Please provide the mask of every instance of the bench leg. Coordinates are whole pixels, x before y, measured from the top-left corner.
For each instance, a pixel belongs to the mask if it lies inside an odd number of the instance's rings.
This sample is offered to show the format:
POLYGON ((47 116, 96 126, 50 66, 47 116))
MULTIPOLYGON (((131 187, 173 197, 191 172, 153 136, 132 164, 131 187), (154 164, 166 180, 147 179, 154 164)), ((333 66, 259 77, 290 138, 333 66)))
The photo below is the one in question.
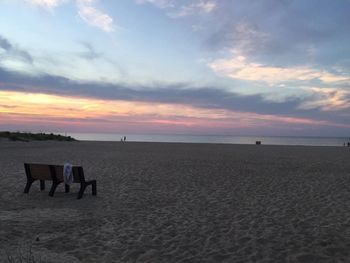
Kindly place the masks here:
POLYGON ((34 181, 35 180, 28 180, 27 178, 27 182, 24 190, 24 193, 28 193, 32 184, 34 181))
POLYGON ((59 184, 58 182, 53 182, 51 189, 49 193, 49 196, 53 197, 54 193, 56 189, 59 184))
POLYGON ((65 193, 69 193, 70 189, 70 186, 66 184, 65 185, 65 193))
POLYGON ((93 181, 92 184, 92 195, 95 196, 97 195, 97 188, 96 181, 93 181))
POLYGON ((41 191, 45 190, 45 181, 44 180, 40 180, 40 189, 41 191))
POLYGON ((80 189, 78 194, 77 199, 81 199, 84 193, 86 186, 86 184, 81 183, 80 189))

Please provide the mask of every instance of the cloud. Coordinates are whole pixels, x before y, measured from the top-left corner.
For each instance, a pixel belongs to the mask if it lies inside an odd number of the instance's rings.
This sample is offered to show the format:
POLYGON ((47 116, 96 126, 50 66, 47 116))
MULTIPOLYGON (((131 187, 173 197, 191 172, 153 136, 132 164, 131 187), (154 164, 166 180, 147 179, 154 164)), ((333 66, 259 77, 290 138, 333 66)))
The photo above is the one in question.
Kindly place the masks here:
POLYGON ((148 101, 119 100, 87 98, 65 95, 51 95, 40 93, 5 91, 0 91, 0 126, 13 129, 23 129, 34 128, 52 130, 57 127, 61 129, 73 129, 82 130, 93 129, 100 132, 115 131, 122 127, 132 132, 142 129, 145 132, 160 132, 171 133, 178 132, 182 133, 187 132, 198 134, 205 134, 212 133, 219 134, 226 133, 230 134, 243 132, 249 134, 256 132, 268 132, 272 134, 294 134, 299 130, 304 131, 308 129, 327 130, 331 128, 344 131, 350 128, 350 124, 337 123, 332 120, 320 120, 304 117, 285 116, 278 114, 268 114, 217 108, 211 109, 180 102, 176 103, 155 103, 148 101))
POLYGON ((41 49, 40 52, 34 49, 23 50, 24 49, 0 34, 0 67, 10 72, 18 72, 18 74, 22 74, 34 76, 55 74, 53 75, 63 76, 69 79, 87 81, 102 80, 106 82, 117 82, 126 77, 128 73, 124 65, 110 56, 107 56, 104 51, 87 41, 76 41, 73 52, 61 51, 56 51, 41 49))
MULTIPOLYGON (((97 0, 75 0, 77 4, 79 17, 90 26, 96 27, 106 32, 113 32, 115 29, 113 18, 106 13, 102 11, 96 7, 97 0)), ((52 10, 62 4, 70 0, 24 0, 28 3, 32 5, 52 10)))
POLYGON ((217 7, 217 3, 213 1, 202 1, 194 5, 202 12, 205 13, 209 13, 213 11, 217 7))
POLYGON ((125 100, 170 103, 185 103, 207 108, 220 108, 250 111, 256 111, 261 110, 267 113, 272 113, 276 111, 283 113, 287 112, 297 105, 296 102, 291 103, 287 102, 282 105, 281 103, 265 102, 263 98, 259 95, 247 96, 241 96, 237 94, 221 90, 217 88, 211 87, 193 88, 189 83, 168 84, 160 83, 153 86, 133 86, 125 84, 110 84, 94 82, 77 82, 63 77, 48 75, 49 74, 33 77, 23 75, 16 72, 5 70, 0 68, 0 89, 5 90, 33 92, 52 94, 76 96, 92 98, 125 100), (282 109, 287 105, 287 109, 282 109))
POLYGON ((310 109, 319 108, 324 111, 338 111, 342 109, 350 109, 350 90, 341 90, 333 88, 326 88, 312 87, 307 90, 310 91, 314 94, 313 99, 308 101, 304 101, 299 107, 301 109, 310 109))
POLYGON ((113 22, 113 18, 108 15, 95 7, 95 2, 97 1, 91 0, 77 0, 78 8, 78 13, 81 18, 88 24, 92 26, 97 27, 101 29, 106 32, 112 32, 116 29, 113 22))
POLYGON ((214 11, 217 6, 217 3, 213 1, 198 1, 200 2, 195 2, 191 4, 181 6, 180 10, 170 14, 171 17, 183 17, 188 16, 194 14, 208 14, 214 11))
POLYGON ((189 1, 185 4, 181 4, 180 1, 164 0, 136 0, 136 3, 141 4, 151 4, 161 9, 165 9, 169 11, 168 15, 173 18, 183 17, 191 15, 200 14, 208 14, 214 11, 217 6, 217 2, 213 0, 193 0, 189 1))
POLYGON ((0 65, 10 61, 18 60, 17 61, 26 63, 31 64, 33 63, 33 59, 31 55, 26 51, 10 43, 10 41, 0 35, 0 65))
MULTIPOLYGON (((197 107, 211 109, 225 109, 234 111, 257 112, 263 114, 280 114, 286 116, 299 116, 304 118, 316 117, 320 118, 327 117, 327 112, 347 112, 349 107, 349 93, 345 91, 348 86, 336 88, 304 87, 300 96, 296 92, 277 98, 271 92, 263 95, 244 95, 226 90, 219 86, 206 86, 198 87, 191 83, 174 83, 170 84, 158 83, 145 85, 113 84, 94 81, 73 80, 73 78, 52 75, 49 71, 39 70, 37 64, 34 68, 30 63, 32 59, 25 62, 34 70, 35 74, 25 75, 26 72, 14 67, 7 67, 0 64, 0 89, 63 95, 93 98, 118 100, 141 101, 160 103, 178 103, 191 105, 197 107)), ((312 78, 322 78, 332 84, 336 84, 343 80, 340 76, 320 71, 310 68, 291 68, 273 67, 247 61, 244 56, 237 56, 225 64, 217 63, 218 71, 230 70, 228 74, 233 70, 234 77, 251 81, 264 82, 268 80, 272 86, 287 81, 303 80, 307 82, 312 78)), ((85 49, 76 55, 89 61, 103 58, 103 54, 98 53, 90 43, 79 42, 85 49)), ((14 54, 18 54, 18 49, 24 54, 30 55, 27 51, 18 48, 6 38, 0 36, 0 52, 15 50, 14 54)), ((7 60, 20 60, 22 58, 12 57, 7 53, 7 60)), ((275 91, 277 87, 271 86, 275 91)))
POLYGON ((348 12, 349 6, 349 1, 332 2, 331 6, 327 0, 320 0, 316 7, 311 1, 295 1, 291 0, 281 1, 274 0, 256 1, 250 0, 241 2, 237 0, 222 0, 219 7, 215 13, 216 19, 214 24, 209 21, 203 26, 207 29, 202 32, 203 46, 211 52, 218 52, 233 50, 240 50, 244 56, 249 57, 264 64, 269 64, 295 66, 310 63, 321 66, 329 71, 337 64, 341 66, 349 68, 348 60, 344 55, 350 53, 350 27, 345 26, 350 23, 348 12), (337 16, 329 16, 330 9, 337 16))
POLYGON ((313 80, 318 80, 328 84, 333 83, 350 83, 350 76, 346 75, 335 74, 325 71, 316 69, 306 66, 285 67, 281 66, 271 66, 254 62, 248 62, 245 56, 234 56, 231 58, 214 60, 213 62, 209 63, 209 67, 215 72, 230 78, 251 81, 258 81, 265 82, 271 85, 282 84, 288 82, 302 81, 305 82, 313 80))
MULTIPOLYGON (((273 101, 266 98, 261 95, 241 95, 236 93, 223 90, 218 87, 194 87, 189 83, 166 84, 162 83, 147 86, 143 85, 136 86, 124 84, 111 84, 95 82, 78 82, 63 77, 48 75, 44 75, 33 77, 22 75, 15 72, 10 72, 0 68, 0 90, 19 91, 25 92, 53 94, 68 96, 77 96, 82 97, 115 100, 142 101, 160 103, 178 103, 191 105, 197 107, 211 109, 224 109, 238 111, 258 112, 262 114, 274 114, 277 112, 282 115, 299 116, 308 116, 303 114, 308 113, 312 116, 323 117, 317 112, 318 104, 309 104, 309 107, 300 107, 300 105, 308 105, 306 101, 315 101, 319 98, 315 90, 310 90, 308 95, 303 98, 291 97, 279 102, 273 101)), ((343 107, 337 110, 345 109, 343 107)))
MULTIPOLYGON (((60 96, 66 98, 92 100, 99 100, 101 105, 107 105, 111 112, 110 115, 95 117, 89 115, 87 118, 115 120, 115 123, 130 122, 137 126, 137 119, 143 123, 147 122, 154 131, 155 124, 170 127, 174 125, 193 125, 200 134, 205 127, 208 132, 208 123, 213 126, 212 132, 226 132, 231 133, 240 127, 244 133, 257 129, 262 132, 259 127, 264 127, 266 134, 285 134, 297 128, 303 135, 309 129, 308 134, 344 134, 349 131, 348 120, 350 114, 349 108, 344 105, 349 105, 349 96, 345 94, 338 95, 330 91, 322 95, 321 90, 313 89, 307 90, 302 97, 290 97, 278 102, 270 100, 261 95, 242 95, 224 90, 219 87, 200 87, 187 83, 176 83, 170 84, 160 83, 152 85, 131 85, 123 83, 115 84, 76 81, 66 78, 47 74, 38 76, 27 76, 16 72, 5 70, 0 67, 0 92, 18 92, 18 94, 45 94, 49 96, 60 96), (135 119, 127 116, 134 116, 133 108, 142 110, 142 103, 157 109, 153 116, 141 115, 135 119), (129 107, 123 118, 115 119, 115 110, 120 112, 120 102, 130 105, 135 102, 136 107, 129 107), (162 117, 159 113, 167 111, 166 116, 162 117), (327 99, 334 96, 334 103, 327 99), (160 105, 173 105, 164 108, 160 105), (185 120, 186 116, 190 119, 185 120)), ((96 103, 88 103, 89 111, 94 112, 96 103)), ((0 111, 6 112, 11 111, 9 107, 3 107, 0 111)), ((42 102, 51 102, 43 98, 42 102)), ((61 125, 69 125, 68 121, 61 125)), ((186 132, 186 130, 178 130, 178 132, 186 132)), ((69 108, 74 107, 69 102, 69 108)), ((0 104, 11 105, 6 102, 0 104)))
POLYGON ((35 6, 44 7, 42 8, 52 9, 56 7, 66 1, 67 0, 24 0, 28 3, 35 6))
POLYGON ((102 57, 102 54, 97 52, 94 47, 94 46, 87 42, 80 42, 80 43, 84 48, 85 50, 79 54, 81 57, 89 60, 94 60, 102 57))
POLYGON ((163 9, 168 8, 174 7, 175 5, 173 0, 137 0, 135 1, 139 4, 152 4, 159 8, 163 9))
POLYGON ((221 25, 219 21, 219 29, 212 30, 215 33, 210 33, 210 37, 208 37, 205 43, 208 48, 212 49, 219 49, 238 50, 244 54, 248 54, 253 53, 267 45, 267 44, 270 39, 270 34, 261 30, 258 26, 245 21, 235 22, 231 20, 221 25))

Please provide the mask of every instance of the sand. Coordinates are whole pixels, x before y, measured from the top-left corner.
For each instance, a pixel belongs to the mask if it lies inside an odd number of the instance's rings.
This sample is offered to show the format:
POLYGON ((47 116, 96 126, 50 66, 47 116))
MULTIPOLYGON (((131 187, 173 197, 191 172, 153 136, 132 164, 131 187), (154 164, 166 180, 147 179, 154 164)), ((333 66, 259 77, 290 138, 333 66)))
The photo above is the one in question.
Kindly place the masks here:
POLYGON ((26 253, 32 247, 33 255, 45 262, 318 262, 350 262, 350 147, 324 147, 188 144, 100 142, 13 142, 1 141, 0 149, 0 262, 7 262, 5 254, 16 255, 19 247, 26 253), (29 194, 22 194, 26 179, 23 166, 24 162, 63 164, 67 161, 84 166, 86 177, 97 179, 98 197, 92 196, 90 187, 80 201, 75 198, 80 185, 74 185, 70 194, 65 194, 63 185, 59 186, 54 198, 48 197, 48 190, 40 192, 38 183, 34 184, 29 194))

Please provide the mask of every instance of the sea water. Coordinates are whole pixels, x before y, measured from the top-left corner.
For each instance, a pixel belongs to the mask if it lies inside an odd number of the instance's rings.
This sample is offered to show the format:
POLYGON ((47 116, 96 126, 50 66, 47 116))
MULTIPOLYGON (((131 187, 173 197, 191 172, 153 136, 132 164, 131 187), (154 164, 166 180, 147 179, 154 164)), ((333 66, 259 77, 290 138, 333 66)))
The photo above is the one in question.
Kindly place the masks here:
POLYGON ((338 137, 296 137, 274 136, 241 136, 207 135, 158 135, 126 134, 115 134, 93 133, 67 133, 64 135, 68 135, 78 140, 97 141, 119 141, 126 136, 126 141, 139 142, 160 142, 183 143, 211 143, 234 144, 255 144, 256 141, 260 141, 264 145, 293 145, 316 146, 341 146, 350 141, 350 138, 338 137))

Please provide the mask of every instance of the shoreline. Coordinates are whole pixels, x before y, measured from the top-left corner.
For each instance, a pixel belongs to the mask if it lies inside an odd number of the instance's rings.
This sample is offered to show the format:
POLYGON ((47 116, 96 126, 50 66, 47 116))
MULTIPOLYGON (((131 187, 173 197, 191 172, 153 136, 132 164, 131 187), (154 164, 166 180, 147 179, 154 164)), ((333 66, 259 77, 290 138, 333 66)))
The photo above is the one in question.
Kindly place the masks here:
POLYGON ((106 143, 113 144, 117 143, 126 144, 164 144, 177 145, 175 144, 184 145, 212 145, 243 146, 266 147, 314 147, 345 148, 349 147, 345 145, 306 145, 274 144, 265 144, 262 142, 259 146, 254 143, 250 144, 244 143, 229 143, 221 142, 223 143, 217 142, 174 142, 140 141, 109 141, 87 140, 65 141, 53 141, 55 140, 47 141, 12 141, 4 138, 0 138, 0 142, 11 143, 34 143, 38 142, 38 143, 42 142, 55 143, 77 143, 81 142, 88 143, 106 143))
POLYGON ((183 135, 179 134, 171 135, 147 134, 105 134, 83 133, 69 133, 69 135, 79 140, 98 141, 119 141, 126 136, 127 141, 150 142, 172 142, 195 143, 210 143, 245 144, 255 144, 256 141, 261 141, 263 145, 303 145, 326 146, 342 146, 350 140, 350 137, 308 136, 246 136, 224 135, 183 135))

